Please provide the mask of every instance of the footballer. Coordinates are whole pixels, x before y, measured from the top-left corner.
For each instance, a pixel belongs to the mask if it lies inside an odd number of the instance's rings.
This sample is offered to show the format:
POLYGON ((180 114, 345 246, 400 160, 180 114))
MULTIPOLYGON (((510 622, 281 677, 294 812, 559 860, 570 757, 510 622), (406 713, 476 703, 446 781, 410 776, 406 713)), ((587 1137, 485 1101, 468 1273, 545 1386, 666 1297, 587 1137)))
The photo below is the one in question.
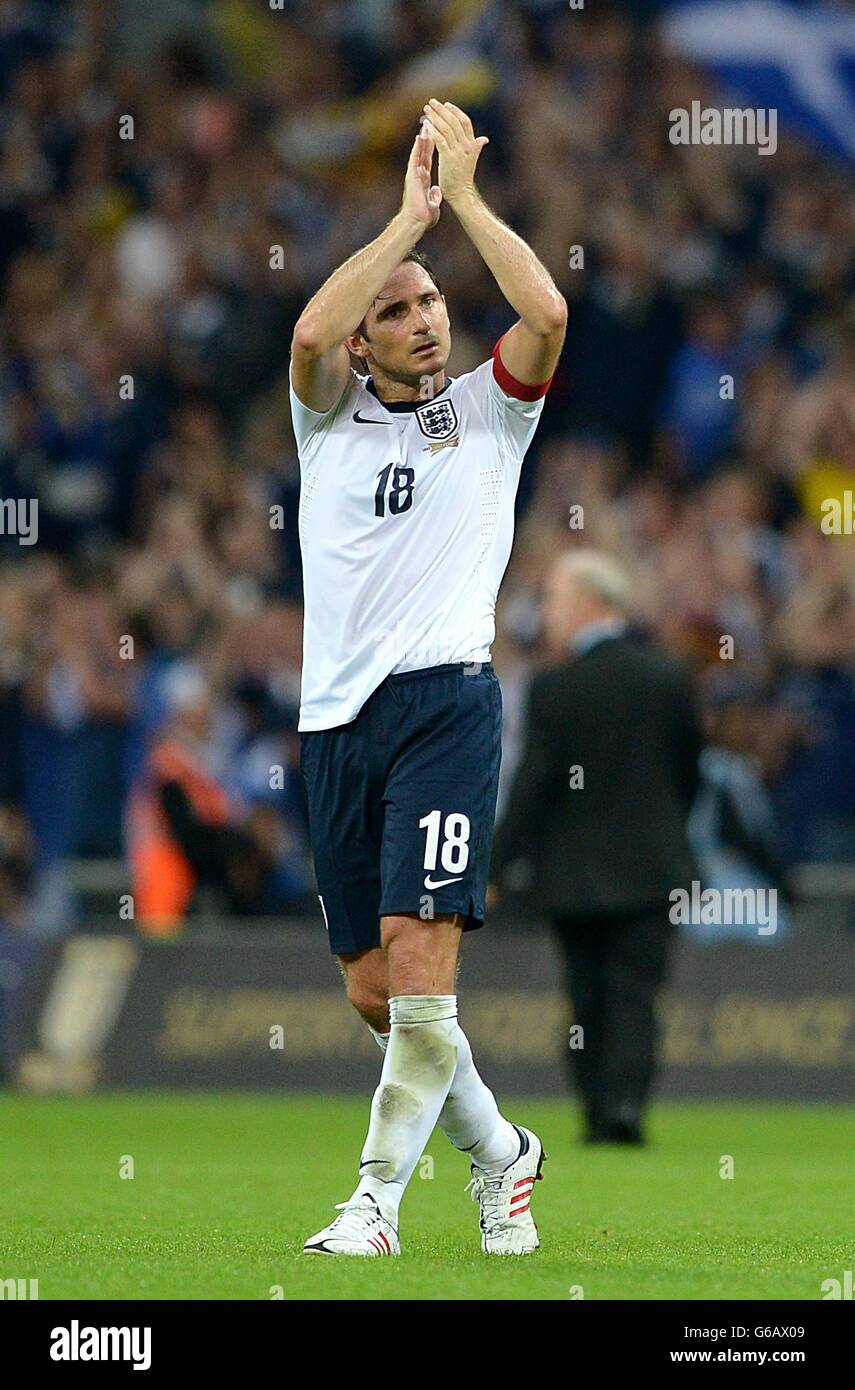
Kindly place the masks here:
POLYGON ((501 694, 490 659, 497 592, 511 552, 515 497, 523 458, 533 438, 564 339, 568 309, 550 276, 529 247, 487 207, 474 185, 477 160, 487 140, 455 104, 430 100, 410 154, 401 209, 379 236, 338 268, 307 305, 294 329, 290 374, 292 412, 301 468, 300 539, 303 559, 305 614, 300 721, 301 760, 319 897, 331 949, 340 963, 349 999, 385 1051, 353 1192, 330 1223, 305 1243, 306 1253, 378 1257, 400 1253, 398 1205, 435 1125, 470 1159, 472 1196, 479 1202, 482 1250, 492 1254, 527 1254, 539 1246, 529 1201, 545 1155, 539 1137, 505 1118, 477 1070, 458 1019, 455 984, 461 933, 483 924, 500 759, 501 694), (459 378, 447 375, 451 338, 447 305, 435 270, 416 248, 445 205, 451 208, 518 317, 483 364, 459 378))

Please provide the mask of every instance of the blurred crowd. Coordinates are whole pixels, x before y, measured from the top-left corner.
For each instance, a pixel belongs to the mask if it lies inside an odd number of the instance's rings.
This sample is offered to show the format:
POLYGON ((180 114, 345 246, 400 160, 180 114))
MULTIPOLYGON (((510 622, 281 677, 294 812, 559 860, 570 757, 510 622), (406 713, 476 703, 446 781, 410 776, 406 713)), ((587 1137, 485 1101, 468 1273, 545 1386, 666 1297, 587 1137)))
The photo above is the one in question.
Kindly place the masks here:
MULTIPOLYGON (((38 499, 38 542, 25 546, 6 521, 0 552, 0 920, 67 930, 77 911, 65 868, 70 860, 127 857, 137 893, 170 882, 144 912, 153 929, 171 930, 206 883, 238 914, 296 911, 310 891, 296 733, 301 647, 301 583, 297 523, 299 476, 287 402, 290 333, 301 307, 331 268, 372 237, 396 210, 418 111, 431 94, 459 102, 491 141, 478 170, 482 194, 538 250, 571 305, 567 347, 523 477, 517 545, 501 599, 495 660, 506 690, 508 767, 527 673, 540 658, 538 600, 545 565, 560 547, 589 544, 617 553, 633 572, 638 622, 693 665, 710 739, 758 776, 775 814, 783 862, 855 860, 855 540, 823 527, 828 498, 855 512, 855 193, 850 171, 784 133, 774 158, 744 147, 675 147, 668 142, 668 111, 714 96, 703 77, 662 47, 653 3, 601 3, 584 12, 546 0, 281 0, 164 0, 143 8, 126 0, 0 0, 0 499, 38 499), (170 838, 195 865, 189 881, 163 859, 170 838)), ((438 266, 451 313, 455 376, 483 361, 512 315, 449 211, 422 245, 438 266)))

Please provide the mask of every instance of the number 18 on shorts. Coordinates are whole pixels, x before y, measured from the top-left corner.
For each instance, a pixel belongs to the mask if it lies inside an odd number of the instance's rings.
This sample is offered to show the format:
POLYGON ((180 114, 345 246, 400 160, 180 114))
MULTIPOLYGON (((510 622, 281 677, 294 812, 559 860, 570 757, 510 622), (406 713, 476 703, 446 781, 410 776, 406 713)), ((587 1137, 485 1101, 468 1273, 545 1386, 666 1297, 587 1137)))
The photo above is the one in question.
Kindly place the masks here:
POLYGON ((498 680, 490 664, 477 668, 455 665, 389 675, 348 725, 301 734, 301 758, 319 897, 334 954, 356 952, 380 945, 379 918, 384 915, 411 913, 426 919, 460 912, 466 929, 482 926, 500 766, 501 696, 498 680))

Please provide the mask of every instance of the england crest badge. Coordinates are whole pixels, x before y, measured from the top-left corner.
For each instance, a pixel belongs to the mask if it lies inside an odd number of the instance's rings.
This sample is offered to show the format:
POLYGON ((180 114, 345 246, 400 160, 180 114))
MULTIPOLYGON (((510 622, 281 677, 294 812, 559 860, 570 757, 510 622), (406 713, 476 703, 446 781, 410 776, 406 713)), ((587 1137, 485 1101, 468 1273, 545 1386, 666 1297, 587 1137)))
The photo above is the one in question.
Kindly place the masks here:
POLYGON ((458 429, 458 420, 453 402, 447 399, 430 401, 419 407, 415 412, 420 430, 429 440, 440 441, 449 440, 458 429))

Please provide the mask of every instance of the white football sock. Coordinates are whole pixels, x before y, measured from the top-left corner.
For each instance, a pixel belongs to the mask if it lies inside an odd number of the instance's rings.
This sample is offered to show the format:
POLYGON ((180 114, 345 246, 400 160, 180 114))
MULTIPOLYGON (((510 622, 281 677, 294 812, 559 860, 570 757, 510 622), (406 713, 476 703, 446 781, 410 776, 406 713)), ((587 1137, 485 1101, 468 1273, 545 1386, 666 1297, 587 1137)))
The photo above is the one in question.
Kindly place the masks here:
POLYGON ((456 995, 446 996, 396 996, 389 1000, 391 1025, 379 1084, 372 1101, 370 1123, 360 1165, 360 1181, 353 1195, 355 1200, 367 1192, 375 1199, 383 1216, 397 1227, 398 1207, 405 1188, 435 1126, 455 1072, 457 1053, 456 995))
MULTIPOLYGON (((495 1098, 478 1073, 467 1037, 457 1024, 457 1063, 448 1094, 437 1121, 440 1128, 454 1146, 470 1154, 477 1166, 496 1173, 503 1171, 516 1157, 519 1151, 520 1141, 517 1131, 500 1113, 495 1098)), ((379 1046, 385 1053, 390 1035, 380 1033, 368 1025, 379 1046)))

